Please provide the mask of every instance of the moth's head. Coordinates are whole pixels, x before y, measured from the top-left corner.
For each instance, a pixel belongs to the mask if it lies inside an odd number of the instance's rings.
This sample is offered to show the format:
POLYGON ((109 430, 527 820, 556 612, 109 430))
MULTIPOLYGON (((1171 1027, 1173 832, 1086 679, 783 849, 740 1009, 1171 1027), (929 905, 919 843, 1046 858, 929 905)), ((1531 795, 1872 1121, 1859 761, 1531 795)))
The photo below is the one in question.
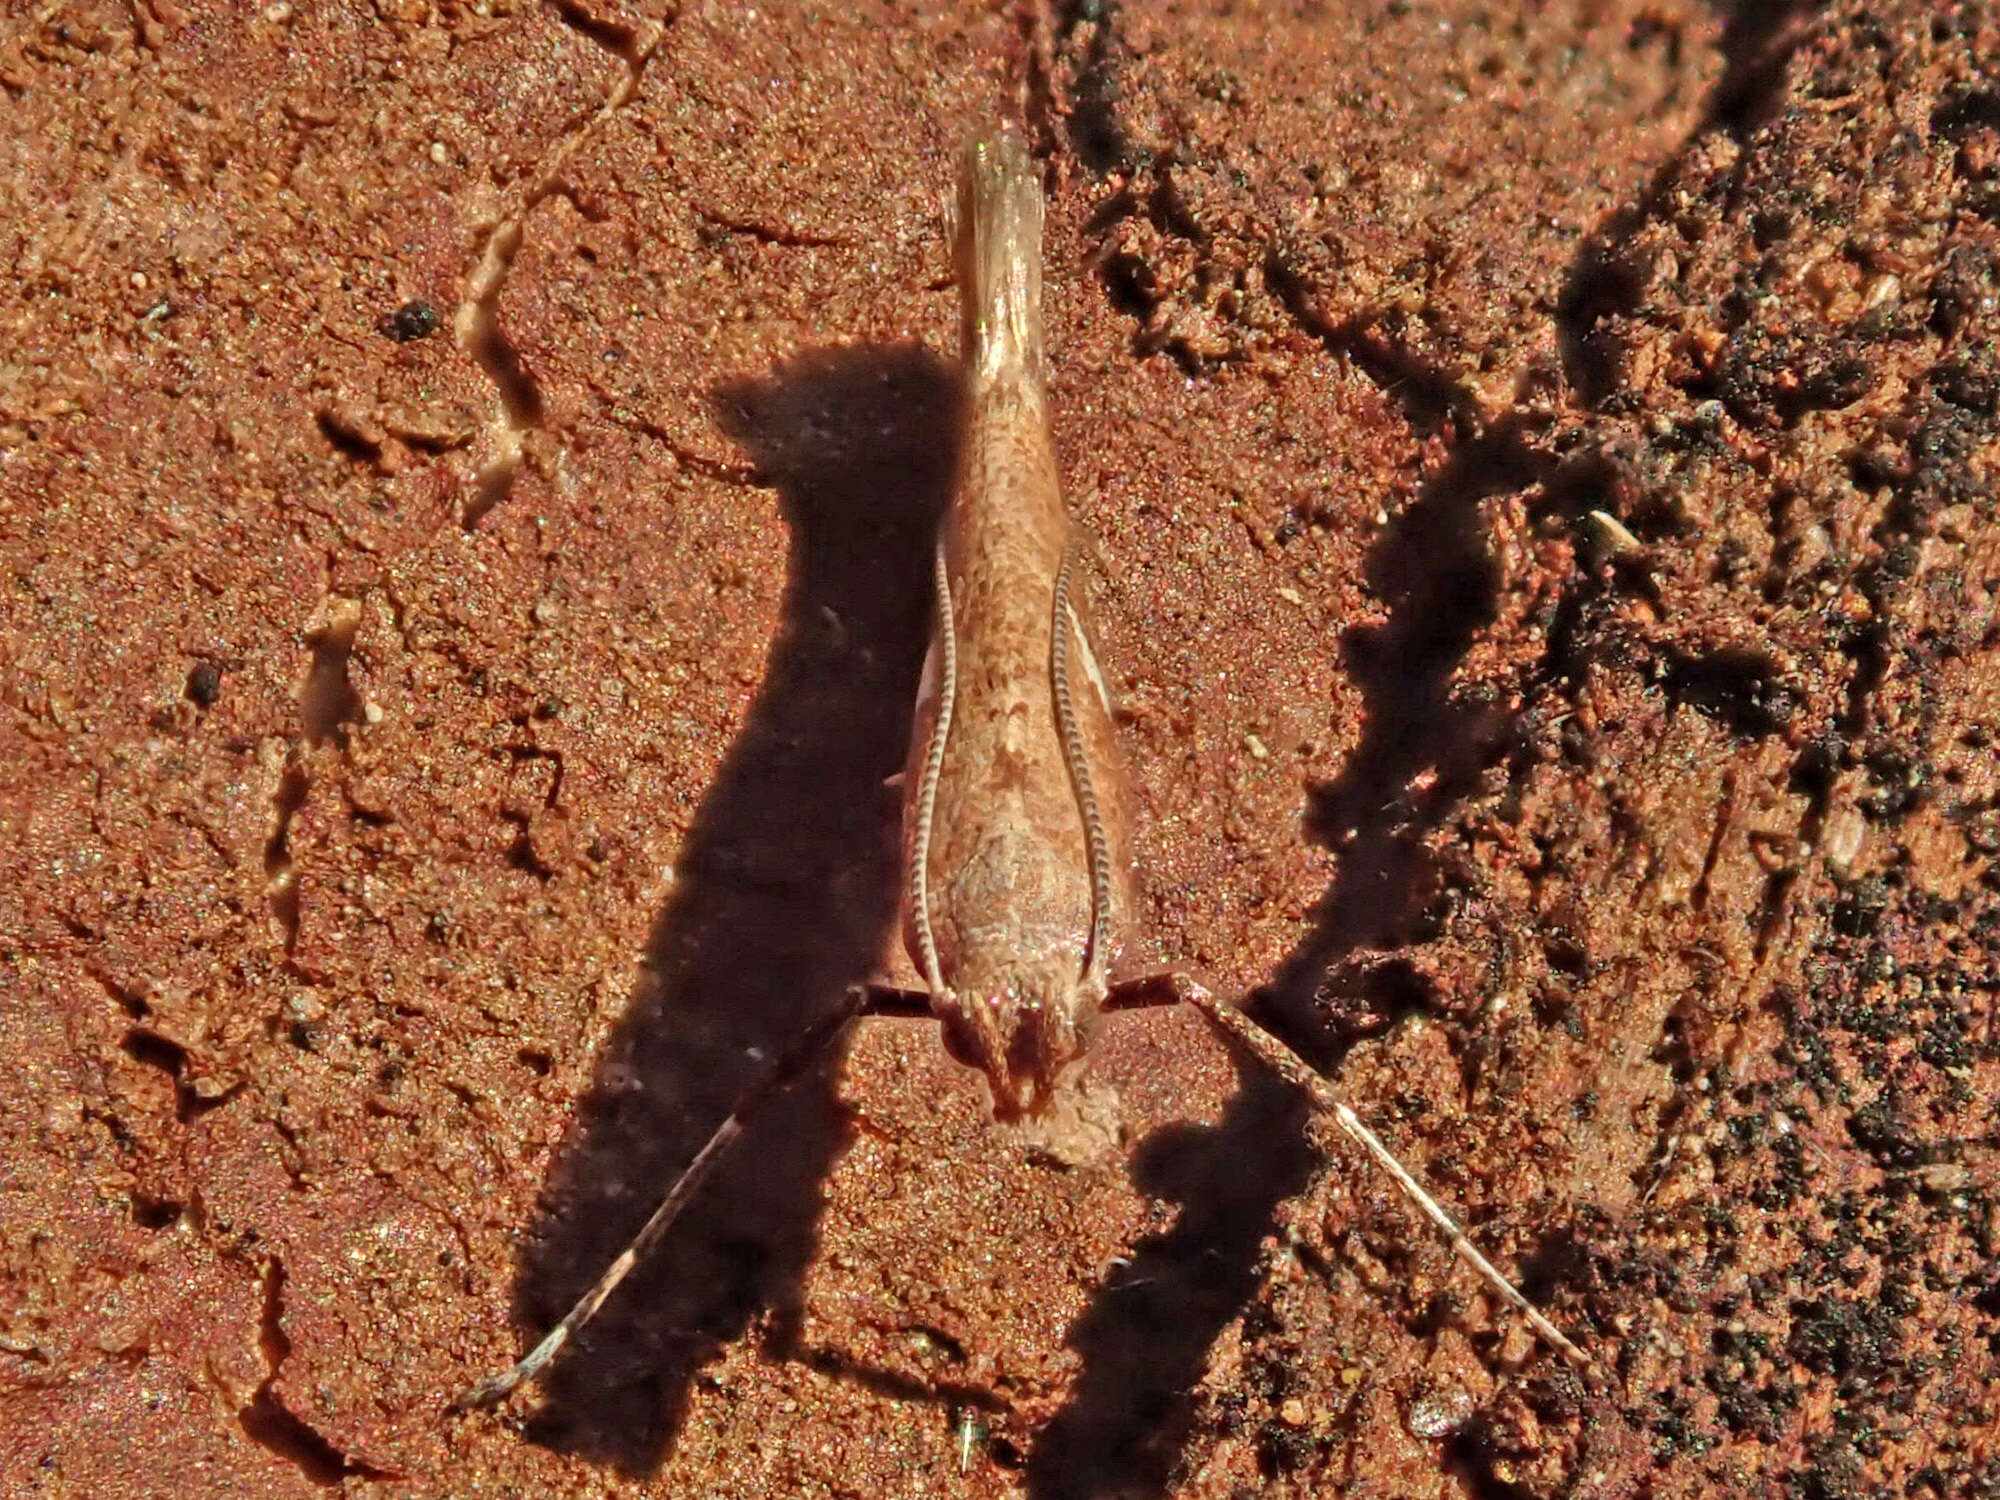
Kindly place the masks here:
POLYGON ((978 982, 960 984, 937 1006, 948 1051, 959 1061, 982 1072, 990 1084, 996 1117, 1009 1121, 1043 1112, 1059 1077, 1082 1055, 1102 997, 1079 980, 1074 959, 1059 959, 1046 964, 1016 963, 978 982))

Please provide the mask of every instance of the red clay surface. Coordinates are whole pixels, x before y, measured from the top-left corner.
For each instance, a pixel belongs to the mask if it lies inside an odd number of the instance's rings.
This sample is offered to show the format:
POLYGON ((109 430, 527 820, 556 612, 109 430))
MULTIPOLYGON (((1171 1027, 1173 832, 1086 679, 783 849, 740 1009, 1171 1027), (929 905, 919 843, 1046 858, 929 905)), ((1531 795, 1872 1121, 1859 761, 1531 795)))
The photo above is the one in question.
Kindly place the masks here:
POLYGON ((667 1495, 1967 1496, 2000 1493, 2000 867, 2000 517, 2000 16, 1991 4, 1421 0, 1266 8, 526 5, 141 4, 11 10, 0 26, 0 544, 5 556, 0 939, 0 1492, 10 1496, 667 1495), (1003 97, 1019 97, 1050 176, 1049 292, 1059 444, 1139 798, 1148 961, 1202 970, 1326 1070, 1600 1364, 1585 1380, 1533 1344, 1331 1132, 1183 1013, 1113 1017, 1083 1101, 1099 1144, 1058 1152, 999 1126, 927 1022, 866 1022, 844 1058, 766 1113, 711 1190, 545 1384, 497 1413, 448 1416, 451 1396, 522 1352, 608 1261, 768 1053, 892 949, 898 770, 924 635, 927 538, 952 467, 954 297, 937 222, 958 141, 1003 97))

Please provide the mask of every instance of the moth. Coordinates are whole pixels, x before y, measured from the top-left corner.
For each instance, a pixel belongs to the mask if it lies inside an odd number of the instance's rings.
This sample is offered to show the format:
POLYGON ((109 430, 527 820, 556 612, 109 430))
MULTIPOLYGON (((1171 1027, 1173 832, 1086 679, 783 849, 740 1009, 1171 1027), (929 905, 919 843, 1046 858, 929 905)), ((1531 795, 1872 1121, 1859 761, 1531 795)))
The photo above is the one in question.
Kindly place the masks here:
POLYGON ((1183 974, 1110 981, 1134 908, 1127 821, 1111 700, 1073 588, 1074 548, 1051 436, 1042 300, 1042 176, 1018 134, 1004 128, 970 142, 963 154, 952 227, 961 302, 965 425, 961 467, 934 553, 934 624, 905 772, 903 941, 927 988, 923 995, 856 987, 746 1093, 603 1277, 523 1360, 459 1397, 460 1408, 498 1400, 544 1367, 660 1239, 765 1097, 796 1079, 856 1015, 929 1008, 953 1056, 985 1075, 997 1117, 1013 1120, 1040 1113, 1084 1054, 1106 1003, 1186 1002, 1311 1099, 1369 1154, 1488 1284, 1562 1354, 1584 1367, 1590 1360, 1473 1246, 1459 1226, 1320 1075, 1248 1017, 1183 974))

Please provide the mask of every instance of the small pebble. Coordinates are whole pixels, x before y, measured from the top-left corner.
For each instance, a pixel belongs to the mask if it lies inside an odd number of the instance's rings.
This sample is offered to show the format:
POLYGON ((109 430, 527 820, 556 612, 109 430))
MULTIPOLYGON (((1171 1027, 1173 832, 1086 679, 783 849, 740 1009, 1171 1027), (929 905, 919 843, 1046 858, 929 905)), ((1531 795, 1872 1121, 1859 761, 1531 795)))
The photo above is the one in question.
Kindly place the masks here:
POLYGON ((1405 1423, 1412 1435, 1425 1439, 1445 1438, 1463 1427, 1473 1413, 1474 1403, 1469 1393, 1458 1387, 1448 1387, 1427 1393, 1412 1404, 1405 1423))
POLYGON ((205 662, 196 665, 189 674, 184 691, 188 699, 203 708, 212 706, 220 696, 223 679, 222 669, 213 663, 205 662))
POLYGON ((379 332, 397 342, 408 342, 427 337, 441 325, 442 317, 437 308, 426 299, 418 298, 404 303, 380 322, 379 332))

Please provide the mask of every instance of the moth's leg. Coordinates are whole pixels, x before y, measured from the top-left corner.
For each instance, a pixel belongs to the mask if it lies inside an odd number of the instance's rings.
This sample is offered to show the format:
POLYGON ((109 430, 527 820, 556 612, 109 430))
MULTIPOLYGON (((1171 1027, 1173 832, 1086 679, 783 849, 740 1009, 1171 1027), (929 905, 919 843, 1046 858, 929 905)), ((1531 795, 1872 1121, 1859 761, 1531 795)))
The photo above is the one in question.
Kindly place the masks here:
POLYGON ((1592 1360, 1568 1338, 1473 1245, 1461 1227, 1340 1096, 1331 1084, 1293 1051, 1236 1007, 1183 974, 1161 974, 1128 981, 1113 988, 1106 1008, 1143 1006, 1183 1001, 1195 1007, 1219 1031, 1248 1050, 1282 1079, 1305 1092, 1316 1107, 1325 1113, 1391 1177, 1409 1201, 1447 1237, 1454 1253, 1477 1273, 1495 1293, 1521 1313, 1542 1338, 1578 1366, 1589 1370, 1592 1360))
POLYGON ((924 1002, 917 1014, 928 1014, 927 998, 908 991, 856 985, 846 992, 841 1003, 802 1032, 771 1066, 739 1096, 729 1114, 675 1182, 648 1220, 595 1284, 526 1356, 504 1371, 482 1380, 456 1398, 452 1409, 463 1410, 496 1402, 539 1374, 579 1329, 586 1325, 635 1266, 652 1251, 739 1136, 762 1103, 800 1078, 825 1052, 852 1020, 863 1014, 909 1015, 912 1000, 924 1002))
POLYGON ((1157 1008, 1181 1004, 1187 1000, 1186 990, 1190 986, 1201 988, 1187 975, 1169 972, 1159 972, 1150 974, 1117 978, 1108 988, 1102 1009, 1106 1011, 1157 1008))
POLYGON ((856 1016, 913 1019, 927 1019, 935 1016, 935 1006, 930 992, 878 983, 860 986, 866 997, 856 1016))

